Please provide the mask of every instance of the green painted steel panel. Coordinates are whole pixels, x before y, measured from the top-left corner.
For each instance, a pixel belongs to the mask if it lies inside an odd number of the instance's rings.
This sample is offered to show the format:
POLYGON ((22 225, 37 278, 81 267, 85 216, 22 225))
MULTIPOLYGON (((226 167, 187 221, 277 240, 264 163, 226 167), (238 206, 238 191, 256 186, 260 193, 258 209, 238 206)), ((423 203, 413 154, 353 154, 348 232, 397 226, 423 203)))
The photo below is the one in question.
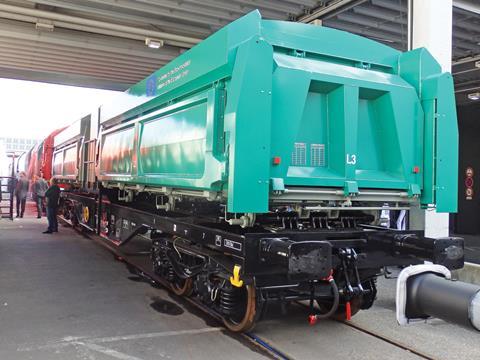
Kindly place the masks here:
POLYGON ((66 176, 75 176, 77 171, 77 148, 76 144, 73 146, 69 147, 64 150, 63 165, 63 175, 66 176))
POLYGON ((123 175, 127 175, 131 173, 132 169, 133 139, 134 141, 134 127, 130 126, 130 127, 120 129, 119 131, 107 133, 108 134, 103 135, 102 144, 102 149, 100 163, 100 171, 102 175, 114 174, 123 175))
POLYGON ((206 123, 207 103, 203 102, 187 108, 144 123, 140 143, 140 156, 141 171, 146 175, 153 175, 158 174, 185 177, 201 178, 204 172, 205 161, 206 123))
POLYGON ((428 165, 428 177, 426 181, 426 191, 422 195, 422 203, 426 205, 436 205, 437 211, 442 212, 455 212, 458 204, 457 190, 458 184, 458 132, 455 102, 451 95, 454 91, 452 75, 444 73, 428 77, 423 83, 422 93, 423 103, 426 110, 425 117, 425 161, 428 165))
POLYGON ((232 75, 232 80, 227 92, 228 100, 225 111, 225 128, 229 141, 228 205, 228 209, 234 212, 268 212, 268 206, 270 171, 270 143, 272 79, 273 56, 273 49, 270 44, 258 38, 253 38, 238 47, 235 65, 232 75))
POLYGON ((364 189, 381 189, 398 190, 420 198, 424 206, 434 205, 440 211, 456 211, 456 179, 450 175, 457 166, 456 117, 451 75, 442 73, 438 64, 424 48, 404 53, 367 39, 334 29, 288 22, 262 20, 260 14, 255 11, 225 27, 127 91, 118 101, 101 108, 102 144, 99 179, 103 181, 124 182, 200 190, 224 191, 227 195, 227 211, 232 212, 267 212, 272 188, 280 192, 287 186, 336 187, 349 197, 364 189), (282 159, 274 164, 272 158, 282 159))

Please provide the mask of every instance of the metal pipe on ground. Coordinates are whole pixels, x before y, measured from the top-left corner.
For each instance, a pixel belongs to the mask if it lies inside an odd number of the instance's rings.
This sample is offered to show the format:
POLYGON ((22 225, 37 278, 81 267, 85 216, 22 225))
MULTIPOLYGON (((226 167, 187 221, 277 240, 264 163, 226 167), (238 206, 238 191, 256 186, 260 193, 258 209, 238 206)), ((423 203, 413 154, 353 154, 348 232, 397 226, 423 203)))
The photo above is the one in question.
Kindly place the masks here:
POLYGON ((431 318, 438 318, 453 323, 480 331, 480 286, 464 282, 451 280, 451 275, 448 269, 440 265, 426 264, 406 268, 401 272, 397 281, 397 321, 402 325, 431 318))
POLYGON ((480 331, 480 286, 457 281, 452 281, 431 273, 426 273, 412 278, 407 286, 407 315, 414 316, 420 314, 442 319, 446 321, 474 328, 480 331))

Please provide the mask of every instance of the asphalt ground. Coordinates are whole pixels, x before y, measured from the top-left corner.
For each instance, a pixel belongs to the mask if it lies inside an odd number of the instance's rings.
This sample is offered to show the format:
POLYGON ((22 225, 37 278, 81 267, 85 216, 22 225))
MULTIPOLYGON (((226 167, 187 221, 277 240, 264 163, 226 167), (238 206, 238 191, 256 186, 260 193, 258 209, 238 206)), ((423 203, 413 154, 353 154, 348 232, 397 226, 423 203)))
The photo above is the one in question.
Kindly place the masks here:
MULTIPOLYGON (((219 323, 160 287, 153 286, 135 274, 122 262, 116 261, 111 253, 90 239, 69 228, 61 226, 58 234, 45 235, 40 233, 47 227, 44 219, 38 220, 27 214, 25 219, 0 220, 0 360, 37 359, 41 360, 72 359, 94 360, 113 359, 133 360, 166 359, 261 359, 269 356, 250 343, 224 330, 219 323)), ((305 308, 294 304, 289 306, 287 316, 274 308, 264 321, 259 322, 254 333, 291 357, 297 359, 480 359, 479 333, 437 320, 400 328, 395 321, 394 280, 379 279, 379 296, 373 308, 359 313, 352 320, 352 324, 370 333, 330 320, 319 321, 315 326, 308 325, 305 308), (378 334, 392 341, 387 342, 371 334, 378 334), (413 349, 424 356, 413 353, 407 349, 413 349)))

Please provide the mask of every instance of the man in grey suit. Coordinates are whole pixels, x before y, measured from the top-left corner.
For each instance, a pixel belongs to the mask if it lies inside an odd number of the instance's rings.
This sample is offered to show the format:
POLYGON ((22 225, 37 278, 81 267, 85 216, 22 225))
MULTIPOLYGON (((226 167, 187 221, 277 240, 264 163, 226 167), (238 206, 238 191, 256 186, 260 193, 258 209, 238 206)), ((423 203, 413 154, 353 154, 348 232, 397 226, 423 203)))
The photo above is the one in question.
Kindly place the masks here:
POLYGON ((26 200, 29 188, 29 182, 27 178, 26 177, 26 173, 24 172, 20 172, 20 175, 16 185, 15 190, 16 204, 17 218, 19 217, 23 218, 23 217, 25 210, 26 200))
POLYGON ((46 180, 44 179, 42 175, 38 176, 40 177, 35 176, 35 180, 33 186, 33 192, 34 198, 36 202, 37 208, 37 218, 41 218, 44 205, 45 197, 45 193, 48 188, 48 184, 46 180))

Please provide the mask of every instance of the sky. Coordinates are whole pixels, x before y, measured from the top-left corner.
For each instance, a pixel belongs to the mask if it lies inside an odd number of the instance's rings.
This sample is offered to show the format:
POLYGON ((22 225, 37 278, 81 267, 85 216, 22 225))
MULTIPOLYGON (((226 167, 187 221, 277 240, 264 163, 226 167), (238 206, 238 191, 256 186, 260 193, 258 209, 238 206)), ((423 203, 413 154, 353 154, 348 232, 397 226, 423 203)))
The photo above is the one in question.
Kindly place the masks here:
POLYGON ((101 104, 110 102, 119 92, 43 83, 6 79, 0 79, 0 137, 6 136, 39 139, 45 138, 49 133, 58 128, 69 124, 90 113, 101 104))

